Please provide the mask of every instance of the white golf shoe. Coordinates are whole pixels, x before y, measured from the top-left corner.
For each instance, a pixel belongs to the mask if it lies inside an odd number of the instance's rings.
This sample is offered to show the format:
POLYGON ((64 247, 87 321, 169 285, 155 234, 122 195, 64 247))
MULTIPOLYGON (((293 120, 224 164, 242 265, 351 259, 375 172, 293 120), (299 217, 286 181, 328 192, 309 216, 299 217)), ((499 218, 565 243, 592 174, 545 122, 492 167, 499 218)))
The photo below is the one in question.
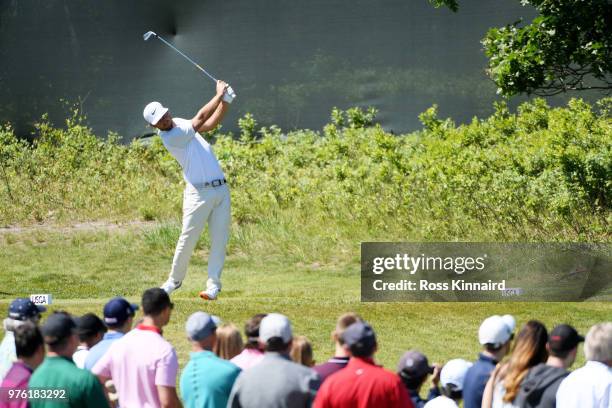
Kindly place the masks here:
POLYGON ((170 278, 160 287, 169 295, 175 290, 181 287, 182 283, 183 282, 179 282, 175 281, 171 278, 170 278))
POLYGON ((205 290, 200 292, 199 295, 202 299, 207 300, 216 300, 220 291, 219 287, 214 286, 209 288, 205 290))

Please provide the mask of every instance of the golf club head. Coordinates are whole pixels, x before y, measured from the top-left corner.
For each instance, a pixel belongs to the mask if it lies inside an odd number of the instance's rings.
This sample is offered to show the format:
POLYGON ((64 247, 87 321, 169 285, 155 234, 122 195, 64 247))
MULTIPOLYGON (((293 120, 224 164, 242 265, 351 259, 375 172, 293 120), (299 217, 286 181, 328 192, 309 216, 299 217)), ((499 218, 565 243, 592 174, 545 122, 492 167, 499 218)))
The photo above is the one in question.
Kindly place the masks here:
POLYGON ((157 35, 156 33, 152 31, 147 31, 143 36, 144 41, 148 41, 151 37, 157 37, 157 35))

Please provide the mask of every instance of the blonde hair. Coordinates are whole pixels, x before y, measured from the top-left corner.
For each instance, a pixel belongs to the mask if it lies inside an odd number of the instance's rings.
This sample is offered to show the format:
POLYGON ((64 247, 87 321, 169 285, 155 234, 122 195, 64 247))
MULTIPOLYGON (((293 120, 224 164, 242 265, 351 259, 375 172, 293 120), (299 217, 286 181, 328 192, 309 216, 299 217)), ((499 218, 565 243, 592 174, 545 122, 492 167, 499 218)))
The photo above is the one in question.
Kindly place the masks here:
POLYGON ((540 363, 545 362, 548 356, 546 345, 548 338, 547 330, 541 322, 533 320, 526 323, 518 335, 516 340, 515 347, 508 362, 508 372, 504 379, 505 391, 503 398, 503 402, 513 402, 519 391, 520 385, 530 368, 540 363))
POLYGON ((243 348, 243 341, 240 332, 236 326, 230 323, 231 324, 224 324, 216 329, 216 341, 213 347, 213 352, 219 357, 226 360, 229 360, 242 352, 243 348))
POLYGON ((314 366, 315 362, 313 358, 313 351, 312 346, 308 339, 304 336, 298 336, 293 338, 290 354, 291 359, 295 362, 301 364, 305 366, 310 367, 314 366))

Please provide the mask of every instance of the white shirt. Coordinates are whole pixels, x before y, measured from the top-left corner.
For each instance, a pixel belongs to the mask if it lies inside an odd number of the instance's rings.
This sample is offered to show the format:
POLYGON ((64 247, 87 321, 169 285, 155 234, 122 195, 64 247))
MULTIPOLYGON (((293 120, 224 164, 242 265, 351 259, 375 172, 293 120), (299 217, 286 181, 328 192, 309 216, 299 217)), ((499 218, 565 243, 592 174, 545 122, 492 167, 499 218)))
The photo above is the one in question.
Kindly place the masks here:
POLYGON ((424 408, 458 408, 458 406, 456 402, 450 398, 449 398, 445 396, 438 396, 425 404, 424 408))
POLYGON ((503 397, 505 396, 506 390, 505 386, 504 381, 498 381, 494 387, 492 404, 492 408, 514 408, 518 406, 512 403, 504 402, 503 397))
POLYGON ((79 345, 77 348, 76 352, 73 354, 72 358, 75 364, 78 368, 84 369, 85 363, 85 361, 89 353, 89 349, 85 346, 79 345))
MULTIPOLYGON (((17 360, 15 343, 14 336, 13 332, 7 330, 3 339, 0 345, 0 381, 1 383, 5 376, 12 366, 13 362, 17 360)), ((6 325, 5 328, 6 331, 6 325)))
POLYGON ((594 361, 587 361, 584 366, 570 373, 561 383, 556 395, 556 408, 580 408, 584 407, 595 408, 612 408, 612 368, 603 363, 594 361))
POLYGON ((218 179, 224 179, 224 174, 213 152, 211 145, 198 133, 193 128, 191 120, 179 118, 173 118, 174 127, 167 131, 158 131, 164 145, 171 154, 178 162, 182 168, 185 181, 190 184, 195 186, 218 179))

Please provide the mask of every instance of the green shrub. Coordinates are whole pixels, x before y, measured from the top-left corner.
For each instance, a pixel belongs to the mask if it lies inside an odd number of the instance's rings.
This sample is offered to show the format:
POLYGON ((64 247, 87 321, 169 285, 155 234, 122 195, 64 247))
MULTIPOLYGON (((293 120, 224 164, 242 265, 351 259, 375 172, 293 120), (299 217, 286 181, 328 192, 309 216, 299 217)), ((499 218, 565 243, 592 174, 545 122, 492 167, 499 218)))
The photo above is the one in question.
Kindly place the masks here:
MULTIPOLYGON (((375 124, 376 110, 355 108, 344 111, 335 108, 322 133, 306 130, 284 133, 276 126, 258 129, 256 119, 250 114, 240 120, 241 135, 238 141, 229 135, 216 134, 215 152, 232 187, 232 209, 237 241, 245 246, 255 230, 279 235, 257 245, 280 245, 280 239, 301 241, 303 233, 327 239, 440 240, 488 239, 493 240, 608 240, 611 202, 612 158, 612 122, 609 116, 609 101, 601 100, 596 111, 580 100, 573 100, 564 108, 551 108, 541 99, 523 104, 514 115, 505 104, 496 104, 495 114, 458 127, 449 119, 439 119, 435 105, 419 116, 425 129, 408 135, 394 136, 375 124)), ((34 142, 30 144, 16 138, 10 127, 0 128, 0 203, 1 224, 102 219, 115 220, 142 219, 175 222, 181 215, 183 177, 175 160, 168 154, 157 136, 146 146, 137 141, 127 146, 119 145, 116 135, 100 141, 85 124, 75 111, 63 129, 52 126, 43 116, 34 142)))

